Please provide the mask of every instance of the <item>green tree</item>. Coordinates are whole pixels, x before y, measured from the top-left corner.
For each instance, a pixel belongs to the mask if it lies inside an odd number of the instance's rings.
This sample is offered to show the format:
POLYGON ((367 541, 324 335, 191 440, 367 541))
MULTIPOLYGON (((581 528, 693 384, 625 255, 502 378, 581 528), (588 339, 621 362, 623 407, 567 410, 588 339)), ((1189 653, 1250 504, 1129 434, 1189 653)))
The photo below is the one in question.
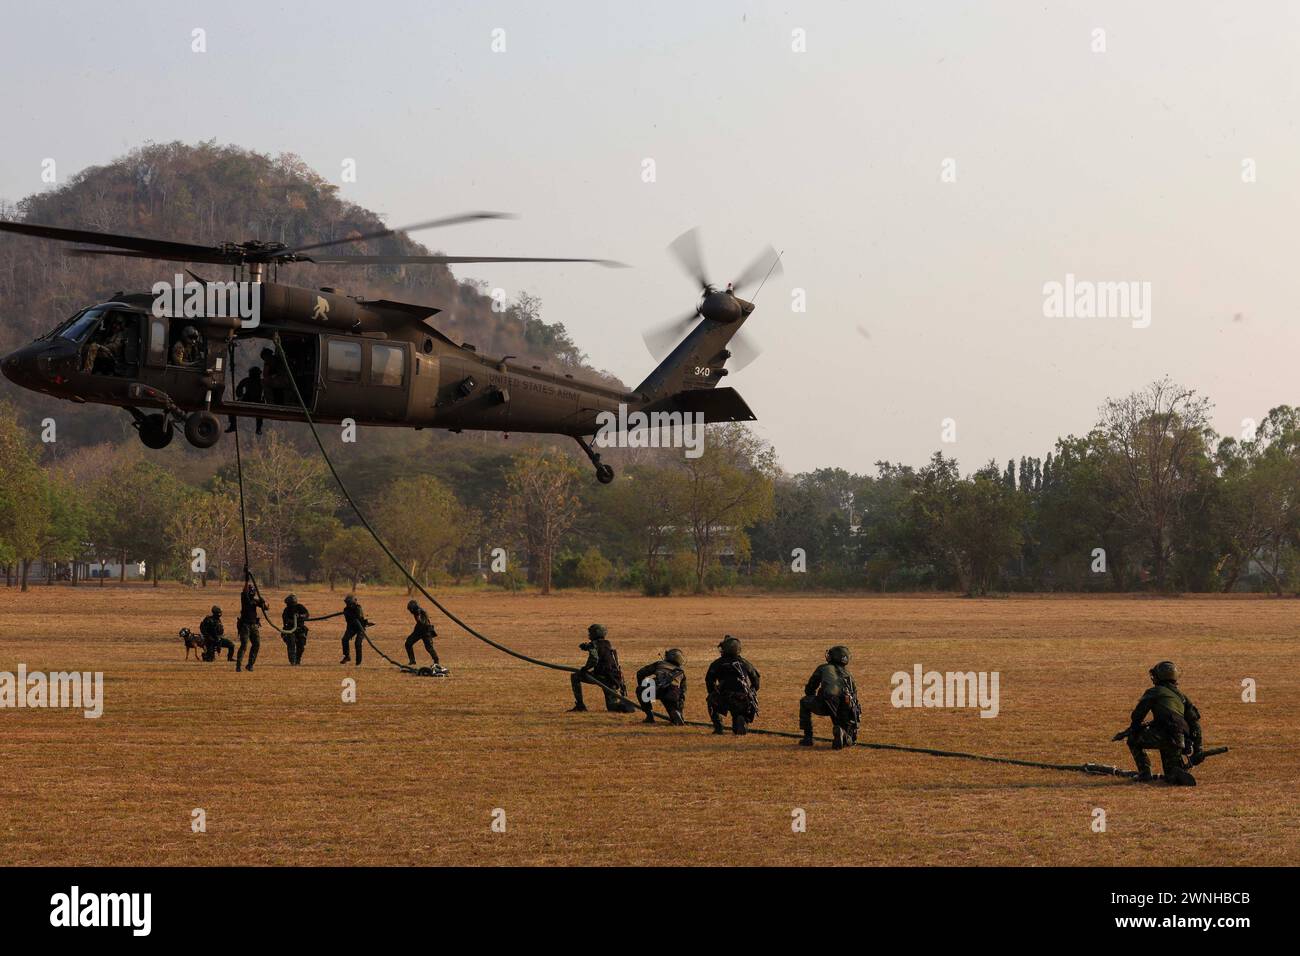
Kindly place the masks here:
POLYGON ((506 476, 506 490, 497 507, 497 525, 505 535, 518 541, 527 549, 533 578, 543 594, 550 594, 556 553, 562 541, 576 521, 582 505, 575 489, 584 474, 572 459, 553 450, 539 449, 516 455, 506 476))
POLYGON ((326 466, 318 456, 303 453, 273 432, 265 441, 256 444, 245 459, 244 476, 246 511, 253 530, 266 550, 270 561, 269 585, 279 586, 283 561, 288 551, 324 518, 332 518, 337 501, 326 466))
POLYGON ((355 591, 361 580, 367 577, 379 577, 388 566, 388 559, 365 528, 356 526, 339 530, 325 545, 322 551, 322 563, 331 589, 333 591, 336 577, 340 575, 350 582, 351 590, 355 591))
MULTIPOLYGON (((427 585, 433 575, 444 570, 448 562, 472 535, 477 524, 476 516, 463 507, 449 487, 430 474, 397 479, 382 490, 375 514, 375 524, 391 550, 402 561, 413 578, 427 585)), ((413 586, 407 581, 407 594, 413 593, 413 586)))
POLYGON ((693 546, 695 557, 695 589, 697 593, 705 591, 706 577, 723 550, 731 550, 738 560, 748 557, 750 546, 746 528, 772 516, 774 498, 775 454, 772 448, 739 423, 708 427, 702 454, 696 458, 683 457, 675 466, 675 503, 672 512, 693 546))

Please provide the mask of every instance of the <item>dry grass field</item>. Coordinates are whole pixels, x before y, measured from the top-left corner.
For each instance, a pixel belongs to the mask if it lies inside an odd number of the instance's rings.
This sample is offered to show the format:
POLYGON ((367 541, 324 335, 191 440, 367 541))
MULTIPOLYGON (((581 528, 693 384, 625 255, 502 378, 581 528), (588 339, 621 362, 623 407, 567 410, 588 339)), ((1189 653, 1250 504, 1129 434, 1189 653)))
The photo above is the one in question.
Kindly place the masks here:
MULTIPOLYGON (((1184 669, 1183 687, 1204 712, 1207 745, 1229 744, 1233 751, 1201 766, 1197 789, 1151 788, 1116 779, 862 749, 799 748, 783 737, 715 737, 697 728, 644 727, 637 716, 569 713, 568 676, 515 661, 441 623, 440 653, 454 676, 442 681, 403 676, 369 652, 360 670, 339 666, 341 620, 315 624, 302 668, 289 669, 279 637, 266 630, 257 671, 238 675, 231 665, 187 662, 175 633, 219 600, 233 632, 237 591, 37 586, 29 593, 6 592, 0 619, 0 671, 103 670, 106 712, 96 721, 67 710, 0 710, 0 864, 525 864, 904 864, 1295 864, 1300 861, 1300 677, 1296 668, 1299 603, 1267 599, 919 598, 741 596, 661 599, 583 594, 544 597, 453 591, 445 595, 453 609, 497 639, 539 657, 577 665, 587 623, 604 621, 629 673, 669 645, 686 649, 691 685, 687 717, 706 720, 701 676, 723 632, 736 633, 764 678, 758 727, 794 730, 802 685, 831 643, 850 644, 863 704, 863 739, 1060 762, 1098 761, 1130 766, 1125 746, 1108 742, 1148 683, 1146 667, 1169 656, 1184 669), (888 676, 917 663, 934 670, 995 670, 1001 673, 1001 714, 985 720, 974 711, 893 709, 888 676), (359 701, 342 703, 341 680, 357 676, 359 701), (1259 702, 1242 704, 1240 682, 1258 680, 1259 702), (207 833, 191 833, 191 809, 207 812, 207 833), (807 832, 792 833, 791 809, 807 810, 807 832), (1107 811, 1107 832, 1091 831, 1094 807, 1107 811), (504 834, 490 829, 495 807, 506 811, 504 834)), ((375 642, 396 657, 409 627, 403 593, 362 594, 375 642)), ((339 609, 343 592, 298 591, 314 614, 339 609)))

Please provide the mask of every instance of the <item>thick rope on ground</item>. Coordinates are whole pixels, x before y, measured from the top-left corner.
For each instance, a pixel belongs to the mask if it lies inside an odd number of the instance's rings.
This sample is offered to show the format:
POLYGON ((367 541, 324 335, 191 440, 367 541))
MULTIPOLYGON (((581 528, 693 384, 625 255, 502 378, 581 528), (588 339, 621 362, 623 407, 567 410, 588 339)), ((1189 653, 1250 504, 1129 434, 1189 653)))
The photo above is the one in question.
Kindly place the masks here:
MULTIPOLYGON (((545 668, 577 674, 581 668, 545 661, 519 652, 482 634, 445 607, 406 569, 375 530, 355 501, 334 466, 299 389, 296 377, 291 374, 289 378, 298 403, 321 455, 345 499, 372 538, 407 581, 446 617, 478 640, 514 658, 545 668)), ((1136 777, 1136 771, 1128 771, 1109 765, 1087 763, 1078 765, 1050 763, 876 742, 857 742, 855 746, 874 749, 971 760, 1053 770, 1122 777, 1136 777)), ((597 686, 640 711, 639 703, 615 689, 606 685, 588 673, 584 675, 584 681, 597 686)), ((803 734, 750 727, 746 733, 797 739, 803 734)), ((288 358, 277 332, 273 339, 284 367, 289 368, 288 358)), ((367 641, 380 656, 404 670, 410 670, 385 656, 365 634, 367 641)), ((685 726, 712 728, 712 724, 685 720, 685 726)), ((1228 752, 1227 746, 1204 752, 1206 756, 1228 752)), ((244 524, 241 465, 241 525, 244 524)), ((245 527, 245 554, 247 563, 247 536, 245 527)), ((829 738, 815 737, 813 739, 829 742, 829 738)), ((655 714, 661 720, 668 720, 666 716, 655 714)))

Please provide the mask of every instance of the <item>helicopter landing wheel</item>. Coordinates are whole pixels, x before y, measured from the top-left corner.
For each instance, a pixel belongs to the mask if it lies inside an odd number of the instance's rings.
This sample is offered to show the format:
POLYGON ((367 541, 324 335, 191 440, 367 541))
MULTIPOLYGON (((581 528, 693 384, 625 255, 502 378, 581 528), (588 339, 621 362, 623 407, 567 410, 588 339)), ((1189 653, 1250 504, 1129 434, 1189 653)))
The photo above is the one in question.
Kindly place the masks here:
POLYGON ((596 464, 596 476, 599 482, 603 484, 608 484, 612 482, 616 476, 613 468, 606 464, 596 464))
POLYGON ((158 450, 166 447, 172 440, 174 432, 171 422, 165 414, 155 413, 142 416, 136 424, 140 439, 145 446, 151 449, 158 450))
POLYGON ((221 433, 220 423, 214 415, 206 411, 195 411, 186 417, 184 429, 187 440, 195 447, 205 449, 212 447, 219 441, 221 433))

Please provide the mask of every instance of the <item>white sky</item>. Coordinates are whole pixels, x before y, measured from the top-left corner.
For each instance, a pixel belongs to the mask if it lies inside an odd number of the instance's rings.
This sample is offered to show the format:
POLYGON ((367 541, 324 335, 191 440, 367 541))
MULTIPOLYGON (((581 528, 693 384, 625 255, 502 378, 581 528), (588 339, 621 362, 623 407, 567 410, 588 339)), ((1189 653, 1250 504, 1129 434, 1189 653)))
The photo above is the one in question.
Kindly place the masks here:
POLYGON ((149 141, 212 139, 272 153, 291 151, 337 182, 345 159, 356 159, 358 176, 341 194, 386 215, 392 225, 475 208, 511 210, 524 218, 416 236, 454 254, 595 255, 627 260, 633 270, 534 265, 478 267, 457 273, 541 296, 547 321, 563 321, 592 361, 635 385, 652 364, 640 332, 692 308, 694 291, 663 250, 685 227, 700 225, 713 278, 723 284, 769 241, 785 252, 785 275, 764 288, 747 329, 767 351, 728 383, 744 394, 787 469, 834 465, 867 472, 878 458, 919 464, 941 446, 970 471, 988 459, 1046 453, 1057 435, 1087 431, 1102 400, 1166 374, 1213 397, 1224 433, 1280 403, 1298 403, 1295 242, 1300 103, 1300 6, 1280 3, 708 3, 84 3, 8 5, 0 38, 0 196, 13 201, 41 188, 41 160, 54 157, 62 178, 149 141), (1069 273, 1086 280, 1151 282, 1152 325, 1141 330, 1125 318, 1044 319, 1042 286, 1069 273), (955 418, 958 442, 940 445, 940 422, 955 418), (193 28, 206 30, 207 53, 190 52, 193 28), (807 313, 791 311, 792 289, 806 289, 807 313), (939 181, 944 159, 956 160, 957 182, 939 181), (641 182, 644 158, 656 160, 657 182, 641 182), (806 30, 807 52, 791 51, 793 30, 806 30), (1242 161, 1256 161, 1257 182, 1242 183, 1242 161), (505 30, 506 53, 491 52, 493 29, 505 30), (1106 53, 1092 53, 1095 28, 1105 29, 1106 53))

